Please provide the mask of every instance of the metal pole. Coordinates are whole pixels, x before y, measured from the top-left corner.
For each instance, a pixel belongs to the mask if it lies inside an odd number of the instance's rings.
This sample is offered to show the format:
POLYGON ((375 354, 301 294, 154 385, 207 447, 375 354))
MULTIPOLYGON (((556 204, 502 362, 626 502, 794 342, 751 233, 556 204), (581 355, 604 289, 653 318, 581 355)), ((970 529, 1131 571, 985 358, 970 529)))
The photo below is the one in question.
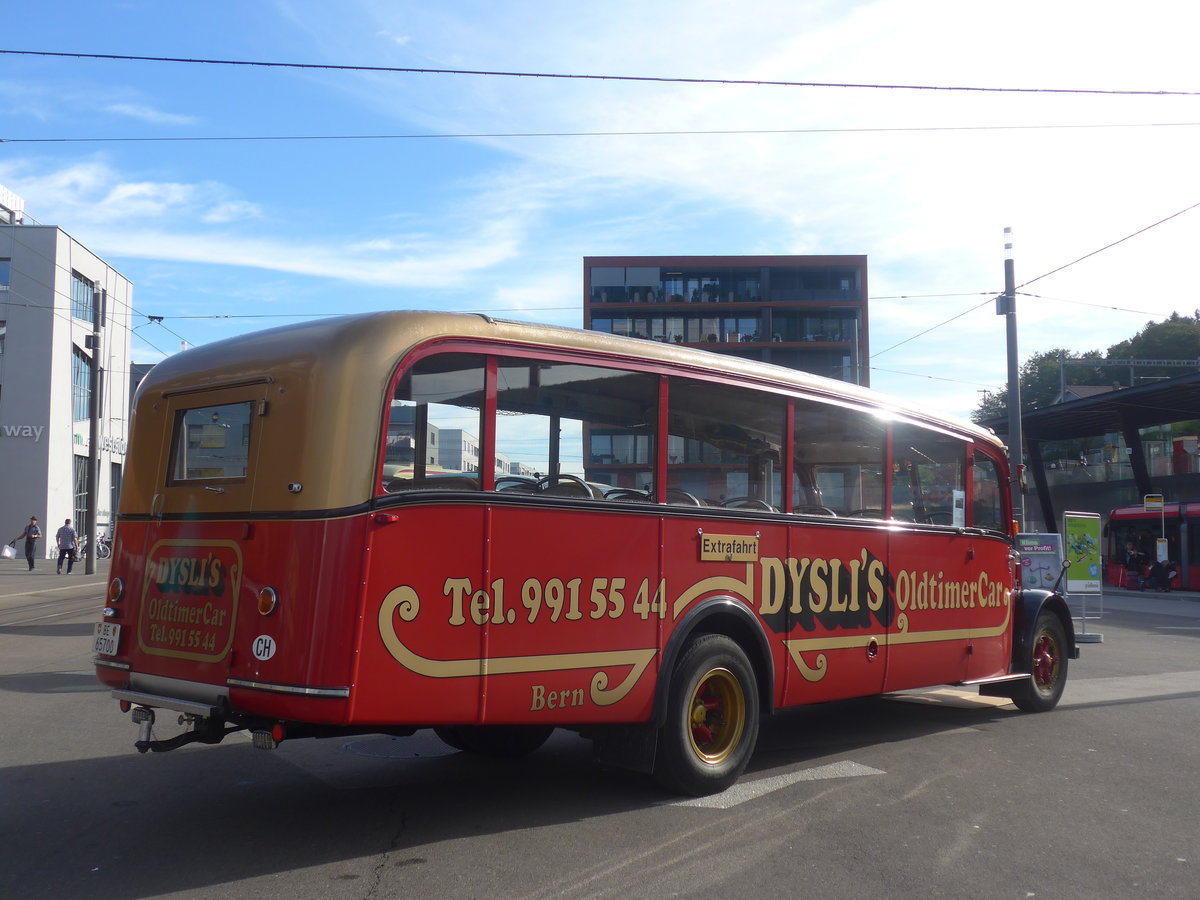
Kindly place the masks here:
POLYGON ((1021 491, 1023 464, 1023 442, 1021 412, 1020 376, 1015 299, 1015 277, 1012 250, 1012 228, 1004 227, 1005 255, 1004 267, 1005 289, 1003 300, 1007 336, 1008 386, 1008 437, 1010 476, 1012 488, 1013 515, 1021 530, 1025 529, 1024 503, 1021 491))
POLYGON ((101 320, 107 291, 103 288, 93 293, 93 312, 92 331, 89 342, 91 351, 90 366, 90 379, 91 389, 89 399, 89 451, 86 502, 88 518, 85 531, 86 541, 85 574, 95 574, 97 528, 99 453, 100 384, 101 320))

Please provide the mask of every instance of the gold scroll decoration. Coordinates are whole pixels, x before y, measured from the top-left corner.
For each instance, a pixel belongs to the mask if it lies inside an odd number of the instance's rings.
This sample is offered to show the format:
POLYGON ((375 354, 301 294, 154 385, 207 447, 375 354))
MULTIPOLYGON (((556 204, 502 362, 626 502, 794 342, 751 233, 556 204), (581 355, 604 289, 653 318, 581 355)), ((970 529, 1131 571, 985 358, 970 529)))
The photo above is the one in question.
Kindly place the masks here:
POLYGON ((395 616, 406 622, 414 621, 419 611, 421 599, 411 586, 400 586, 389 592, 381 605, 378 618, 379 633, 390 655, 406 668, 420 675, 432 678, 454 678, 600 668, 631 667, 624 679, 610 690, 608 672, 597 671, 590 682, 590 698, 598 706, 610 706, 625 698, 657 654, 656 648, 614 651, 603 651, 527 656, 441 660, 421 656, 404 645, 394 628, 395 616))

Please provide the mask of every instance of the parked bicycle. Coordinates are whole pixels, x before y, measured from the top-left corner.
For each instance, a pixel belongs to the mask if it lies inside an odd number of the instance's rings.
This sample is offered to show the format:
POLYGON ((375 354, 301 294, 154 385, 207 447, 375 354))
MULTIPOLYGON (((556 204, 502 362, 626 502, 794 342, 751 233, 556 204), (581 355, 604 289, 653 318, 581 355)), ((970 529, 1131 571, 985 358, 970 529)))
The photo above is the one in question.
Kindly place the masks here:
MULTIPOLYGON (((110 539, 103 533, 97 536, 96 559, 107 559, 111 554, 111 544, 110 539)), ((78 554, 80 559, 85 558, 87 551, 87 535, 79 536, 79 549, 78 554)))

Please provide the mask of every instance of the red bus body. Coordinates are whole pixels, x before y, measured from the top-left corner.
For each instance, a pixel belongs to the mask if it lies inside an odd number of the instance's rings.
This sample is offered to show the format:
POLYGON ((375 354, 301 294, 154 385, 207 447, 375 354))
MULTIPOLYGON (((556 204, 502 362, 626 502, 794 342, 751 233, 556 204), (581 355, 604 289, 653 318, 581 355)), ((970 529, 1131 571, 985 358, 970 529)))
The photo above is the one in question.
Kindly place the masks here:
POLYGON ((1172 589, 1196 590, 1200 585, 1200 502, 1165 502, 1162 511, 1148 511, 1141 505, 1113 509, 1109 514, 1105 532, 1105 573, 1107 583, 1117 587, 1138 588, 1147 580, 1149 566, 1157 557, 1157 542, 1164 537, 1167 541, 1167 559, 1178 574, 1169 582, 1172 589), (1131 568, 1128 564, 1128 547, 1131 543, 1141 558, 1142 564, 1131 568))
MULTIPOLYGON (((975 426, 948 422, 858 388, 760 364, 713 358, 701 352, 579 332, 436 314, 390 313, 277 329, 189 351, 158 366, 139 389, 104 623, 112 642, 97 641, 97 675, 144 726, 137 748, 161 750, 247 727, 263 747, 289 737, 378 731, 401 734, 430 726, 486 750, 489 726, 568 727, 595 738, 599 754, 631 768, 661 770, 678 672, 700 635, 717 635, 746 659, 754 674, 737 685, 714 663, 720 700, 755 716, 783 707, 939 684, 978 684, 1003 695, 1036 683, 1038 630, 1050 616, 1060 622, 1054 674, 1076 653, 1066 605, 1049 593, 1014 591, 1015 557, 1007 530, 1007 499, 986 528, 957 512, 955 521, 904 521, 893 499, 877 510, 811 510, 800 496, 804 455, 793 432, 761 471, 778 493, 753 507, 672 504, 670 478, 692 478, 667 450, 681 445, 670 405, 687 383, 765 393, 792 427, 804 403, 845 404, 868 411, 888 430, 886 470, 901 478, 900 420, 963 452, 957 506, 971 510, 975 467, 984 465, 1002 487, 1008 483, 1002 446, 975 426), (555 495, 556 478, 507 492, 489 466, 471 476, 480 489, 449 479, 390 493, 384 463, 391 400, 417 361, 434 368, 447 352, 479 355, 482 459, 496 452, 497 369, 530 360, 531 373, 584 362, 646 379, 663 403, 632 426, 651 435, 644 498, 600 490, 581 498, 555 495), (179 467, 180 444, 218 447, 220 430, 243 433, 244 466, 194 471, 179 467), (150 732, 155 708, 188 714, 191 729, 170 740, 150 732)), ((694 794, 723 788, 732 780, 726 776, 666 782, 694 794)), ((730 765, 724 751, 700 758, 700 774, 730 765)), ((587 474, 617 483, 627 475, 584 463, 587 474)), ((547 405, 571 403, 542 383, 547 405)), ((743 461, 742 447, 726 443, 730 459, 743 461)), ((584 440, 601 430, 587 422, 584 440)))

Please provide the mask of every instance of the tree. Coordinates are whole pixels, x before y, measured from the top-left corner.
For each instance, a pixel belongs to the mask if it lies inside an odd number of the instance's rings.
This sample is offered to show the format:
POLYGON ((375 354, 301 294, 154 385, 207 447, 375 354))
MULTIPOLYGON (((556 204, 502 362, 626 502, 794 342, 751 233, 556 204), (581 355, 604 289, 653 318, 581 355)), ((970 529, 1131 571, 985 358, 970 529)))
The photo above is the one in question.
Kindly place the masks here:
MULTIPOLYGON (((1021 404, 1023 413, 1050 405, 1058 398, 1062 384, 1060 373, 1059 355, 1063 354, 1069 359, 1101 359, 1100 352, 1093 350, 1080 355, 1062 347, 1031 355, 1021 367, 1020 374, 1021 404)), ((1006 385, 997 392, 986 392, 971 417, 978 422, 1006 415, 1008 410, 1008 389, 1006 385)), ((1100 366, 1066 366, 1066 385, 1109 384, 1100 366)))
MULTIPOLYGON (((1109 359, 1151 359, 1200 360, 1200 309, 1191 318, 1174 313, 1161 323, 1150 322, 1131 338, 1111 346, 1107 353, 1109 359)), ((1182 374, 1182 370, 1174 370, 1155 367, 1135 367, 1132 372, 1133 384, 1139 379, 1167 377, 1182 374)), ((1128 369, 1124 374, 1128 377, 1128 369)))

